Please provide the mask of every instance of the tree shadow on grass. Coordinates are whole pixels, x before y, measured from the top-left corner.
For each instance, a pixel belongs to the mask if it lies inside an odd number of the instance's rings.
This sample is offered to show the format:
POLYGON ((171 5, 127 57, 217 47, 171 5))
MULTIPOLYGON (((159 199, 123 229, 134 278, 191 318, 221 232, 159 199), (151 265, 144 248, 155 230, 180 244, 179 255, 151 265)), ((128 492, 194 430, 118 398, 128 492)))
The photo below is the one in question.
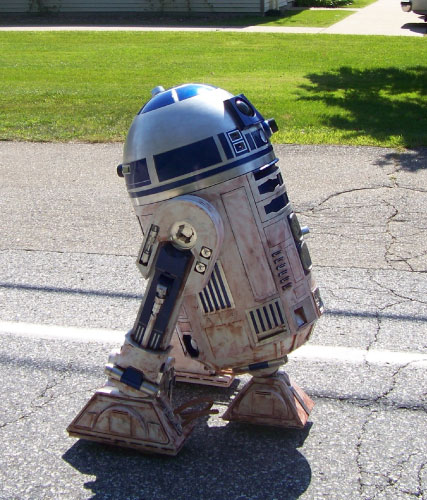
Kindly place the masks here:
POLYGON ((341 67, 335 70, 323 73, 312 73, 305 76, 311 84, 301 86, 305 93, 300 100, 324 102, 329 108, 338 110, 335 114, 328 114, 322 118, 323 124, 329 127, 344 131, 349 139, 366 136, 374 141, 389 141, 398 138, 399 146, 410 147, 427 145, 427 66, 418 66, 403 69, 393 68, 356 69, 349 67, 341 67))

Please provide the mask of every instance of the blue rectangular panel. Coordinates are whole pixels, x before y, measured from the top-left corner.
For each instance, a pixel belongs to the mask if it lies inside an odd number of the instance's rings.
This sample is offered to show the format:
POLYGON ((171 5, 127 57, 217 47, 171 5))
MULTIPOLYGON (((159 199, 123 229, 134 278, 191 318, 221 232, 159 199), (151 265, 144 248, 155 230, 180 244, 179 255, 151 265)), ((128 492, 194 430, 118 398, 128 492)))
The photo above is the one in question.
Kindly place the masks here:
POLYGON ((163 153, 154 156, 154 160, 156 167, 158 177, 160 182, 168 180, 184 175, 189 174, 216 164, 221 163, 221 157, 213 137, 206 139, 163 153))
POLYGON ((135 188, 140 187, 151 184, 146 160, 145 158, 130 163, 130 174, 126 176, 126 182, 129 188, 135 188))
POLYGON ((245 134, 245 137, 248 143, 251 150, 257 149, 251 134, 247 133, 249 134, 245 134))
POLYGON ((234 157, 233 153, 231 149, 227 139, 224 133, 220 133, 218 136, 222 146, 224 150, 225 156, 226 154, 227 159, 230 159, 234 157))

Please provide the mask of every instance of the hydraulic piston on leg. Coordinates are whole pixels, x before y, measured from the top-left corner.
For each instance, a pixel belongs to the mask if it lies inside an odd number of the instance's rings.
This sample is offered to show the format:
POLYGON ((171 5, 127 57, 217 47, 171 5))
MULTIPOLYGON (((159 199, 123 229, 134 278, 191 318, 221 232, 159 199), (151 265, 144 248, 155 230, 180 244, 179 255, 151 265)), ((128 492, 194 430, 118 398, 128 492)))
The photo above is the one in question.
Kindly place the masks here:
POLYGON ((208 276, 209 263, 204 263, 197 259, 201 242, 213 249, 221 242, 221 225, 212 221, 213 208, 204 202, 200 204, 196 197, 182 197, 158 213, 143 243, 138 262, 139 267, 144 266, 143 274, 150 279, 133 328, 126 336, 125 341, 119 352, 112 353, 105 368, 108 378, 107 384, 96 393, 68 427, 69 434, 76 437, 133 448, 146 452, 173 455, 177 454, 193 428, 195 416, 208 413, 211 403, 201 410, 191 412, 191 403, 174 410, 171 401, 171 391, 174 380, 173 359, 169 356, 171 349, 170 344, 186 287, 201 287, 208 276), (193 221, 186 221, 172 226, 166 222, 183 205, 193 205, 193 221), (198 242, 194 225, 199 221, 213 225, 210 240, 198 242), (162 230, 165 226, 169 233, 162 230))

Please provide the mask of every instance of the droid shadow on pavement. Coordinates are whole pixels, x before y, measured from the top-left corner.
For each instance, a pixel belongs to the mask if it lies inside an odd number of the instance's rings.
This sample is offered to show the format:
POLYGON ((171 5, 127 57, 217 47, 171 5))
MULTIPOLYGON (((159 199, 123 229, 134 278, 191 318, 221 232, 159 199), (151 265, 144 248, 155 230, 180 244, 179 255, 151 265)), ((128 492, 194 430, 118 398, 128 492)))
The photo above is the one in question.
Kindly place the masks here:
POLYGON ((147 498, 166 499, 201 498, 205 500, 223 498, 240 500, 268 498, 297 499, 305 492, 311 482, 311 468, 306 459, 299 451, 309 433, 311 422, 303 430, 289 429, 277 429, 238 423, 232 423, 219 427, 208 427, 206 421, 199 422, 186 446, 177 457, 147 455, 128 449, 122 449, 83 440, 79 440, 63 455, 63 459, 81 473, 96 478, 86 482, 85 487, 93 492, 93 499, 140 499, 147 498))

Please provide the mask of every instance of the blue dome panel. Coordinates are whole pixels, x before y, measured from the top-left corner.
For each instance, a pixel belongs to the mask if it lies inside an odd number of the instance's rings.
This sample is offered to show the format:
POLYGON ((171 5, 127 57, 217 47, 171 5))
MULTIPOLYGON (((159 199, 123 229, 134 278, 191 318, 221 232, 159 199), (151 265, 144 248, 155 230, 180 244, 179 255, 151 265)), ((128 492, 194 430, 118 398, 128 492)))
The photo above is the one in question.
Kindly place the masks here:
POLYGON ((208 85, 196 84, 188 84, 175 88, 179 101, 181 101, 213 90, 217 87, 215 87, 208 85))
POLYGON ((170 90, 161 93, 152 98, 145 106, 141 109, 140 114, 149 112, 174 103, 176 101, 174 98, 173 92, 170 90))
POLYGON ((162 92, 156 95, 147 103, 144 106, 139 113, 140 114, 146 113, 169 105, 179 101, 182 101, 205 93, 215 89, 216 87, 208 85, 198 84, 185 84, 162 92))

